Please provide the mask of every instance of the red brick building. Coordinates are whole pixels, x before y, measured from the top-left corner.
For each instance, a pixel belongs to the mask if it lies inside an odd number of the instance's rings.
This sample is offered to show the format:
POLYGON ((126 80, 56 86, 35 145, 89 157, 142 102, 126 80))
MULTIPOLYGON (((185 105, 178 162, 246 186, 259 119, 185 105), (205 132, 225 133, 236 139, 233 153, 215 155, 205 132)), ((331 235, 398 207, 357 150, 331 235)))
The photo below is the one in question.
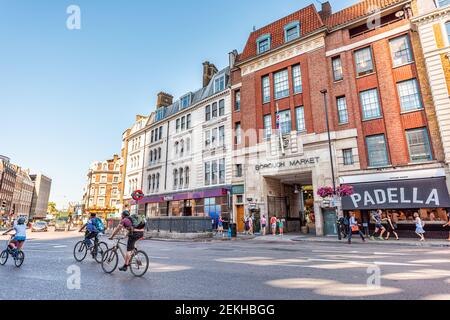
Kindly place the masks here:
POLYGON ((416 211, 431 225, 445 219, 443 207, 450 205, 443 166, 443 153, 433 106, 423 69, 423 59, 419 42, 410 22, 414 11, 409 0, 366 0, 334 14, 329 3, 325 3, 319 12, 311 5, 251 33, 242 54, 231 54, 235 61, 232 73, 232 84, 235 109, 233 120, 235 132, 235 160, 236 174, 234 180, 236 222, 240 222, 246 214, 257 218, 275 216, 286 219, 288 230, 298 230, 306 219, 317 235, 334 234, 336 217, 328 202, 316 196, 319 188, 333 185, 331 166, 332 159, 336 185, 349 184, 354 186, 355 194, 336 203, 339 211, 355 210, 361 222, 368 223, 371 210, 380 209, 392 214, 408 229, 409 220, 416 211), (327 112, 332 145, 331 158, 328 149, 327 112), (429 186, 425 180, 434 182, 429 186))

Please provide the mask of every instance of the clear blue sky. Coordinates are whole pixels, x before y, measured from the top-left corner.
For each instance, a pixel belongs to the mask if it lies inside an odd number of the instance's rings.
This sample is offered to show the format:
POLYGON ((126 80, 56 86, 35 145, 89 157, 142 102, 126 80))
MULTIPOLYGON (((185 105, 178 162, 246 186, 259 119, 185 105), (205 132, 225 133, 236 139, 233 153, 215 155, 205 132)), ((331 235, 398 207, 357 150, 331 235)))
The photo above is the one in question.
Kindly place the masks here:
MULTIPOLYGON (((234 49, 241 51, 253 26, 261 27, 311 3, 307 0, 232 0, 221 1, 201 0, 168 0, 160 1, 138 0, 129 1, 119 0, 0 0, 0 153, 10 157, 15 164, 48 174, 53 180, 51 199, 61 207, 69 201, 81 200, 86 171, 93 161, 106 159, 120 151, 122 132, 133 123, 136 114, 149 114, 154 106, 157 92, 163 90, 177 97, 201 86, 202 61, 209 60, 222 69, 228 62, 227 53, 234 49), (81 30, 71 31, 66 28, 67 6, 75 4, 81 8, 81 30)), ((333 9, 337 10, 356 2, 355 0, 333 0, 333 9)))

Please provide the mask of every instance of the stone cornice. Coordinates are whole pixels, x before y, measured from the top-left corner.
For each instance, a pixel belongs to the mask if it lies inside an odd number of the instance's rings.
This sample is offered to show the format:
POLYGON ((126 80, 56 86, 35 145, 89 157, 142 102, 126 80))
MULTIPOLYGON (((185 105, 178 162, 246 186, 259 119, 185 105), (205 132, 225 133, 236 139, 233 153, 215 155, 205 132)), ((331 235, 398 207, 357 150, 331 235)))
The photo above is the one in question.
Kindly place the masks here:
POLYGON ((450 6, 448 6, 443 8, 439 8, 429 13, 411 19, 412 22, 420 26, 421 25, 429 23, 441 18, 447 16, 447 14, 450 19, 450 6))

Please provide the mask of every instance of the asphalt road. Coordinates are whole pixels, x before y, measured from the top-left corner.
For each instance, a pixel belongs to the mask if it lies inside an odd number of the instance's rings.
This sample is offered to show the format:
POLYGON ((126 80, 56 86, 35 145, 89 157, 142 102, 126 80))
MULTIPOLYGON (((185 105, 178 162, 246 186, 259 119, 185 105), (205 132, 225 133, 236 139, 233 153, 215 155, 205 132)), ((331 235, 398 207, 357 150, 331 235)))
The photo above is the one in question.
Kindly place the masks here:
MULTIPOLYGON (((151 260, 149 271, 144 278, 134 278, 130 272, 124 273, 117 271, 111 275, 104 274, 100 266, 89 258, 84 263, 76 263, 72 254, 73 245, 80 239, 77 234, 47 234, 32 234, 25 248, 26 260, 20 269, 15 268, 11 260, 0 269, 0 299, 108 299, 127 299, 198 300, 211 299, 230 300, 241 299, 245 300, 258 299, 266 300, 337 299, 450 299, 450 248, 418 248, 363 244, 356 243, 350 247, 344 243, 267 243, 255 241, 193 243, 179 242, 143 241, 138 246, 147 252, 151 260), (80 289, 74 288, 73 273, 79 269, 80 289)), ((5 246, 4 236, 0 246, 5 246)))

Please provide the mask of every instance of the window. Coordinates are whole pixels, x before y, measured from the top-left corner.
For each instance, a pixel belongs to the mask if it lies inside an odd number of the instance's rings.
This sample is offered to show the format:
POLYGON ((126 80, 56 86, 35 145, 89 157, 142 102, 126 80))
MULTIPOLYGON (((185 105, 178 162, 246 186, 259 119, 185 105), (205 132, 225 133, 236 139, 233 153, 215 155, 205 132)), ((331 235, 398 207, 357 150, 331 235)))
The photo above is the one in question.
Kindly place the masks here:
POLYGON ((217 160, 215 160, 211 162, 211 183, 212 185, 216 185, 218 182, 217 177, 218 179, 218 165, 217 160))
POLYGON ((159 140, 161 140, 163 135, 163 127, 160 127, 159 130, 159 140))
MULTIPOLYGON (((446 21, 445 28, 446 26, 446 31, 449 44, 450 44, 450 21, 448 21, 447 23, 446 21)), ((448 0, 447 4, 449 4, 450 2, 450 0, 448 0)))
POLYGON ((297 66, 293 66, 292 71, 293 75, 294 89, 294 93, 301 93, 302 91, 302 78, 301 69, 300 65, 295 65, 297 66))
POLYGON ((156 178, 156 189, 159 190, 160 182, 160 175, 161 174, 157 173, 156 178))
POLYGON ((188 187, 190 182, 189 179, 190 181, 190 169, 191 168, 187 167, 185 169, 185 183, 186 187, 188 187))
POLYGON ((210 164, 211 163, 207 162, 205 164, 205 185, 207 186, 211 184, 211 169, 210 164))
POLYGON ((181 119, 181 131, 185 130, 186 126, 186 118, 183 116, 181 119))
POLYGON ((304 108, 303 106, 301 107, 296 108, 296 121, 297 131, 300 132, 306 131, 304 108))
POLYGON ((185 169, 181 168, 179 170, 179 184, 180 188, 182 188, 184 184, 184 170, 185 169))
POLYGON ((154 132, 152 129, 151 134, 151 143, 155 142, 154 141, 154 132))
POLYGON ((378 91, 377 89, 373 89, 361 92, 360 93, 360 98, 362 106, 363 118, 363 120, 366 120, 381 117, 381 111, 379 102, 378 91))
POLYGON ((353 155, 353 150, 351 149, 345 149, 341 152, 343 152, 343 158, 344 166, 349 166, 354 164, 353 155))
POLYGON ((211 132, 212 131, 209 130, 205 131, 205 147, 208 148, 210 146, 211 142, 211 132))
POLYGON ((275 94, 274 92, 275 99, 278 99, 283 98, 289 96, 289 87, 288 70, 284 70, 274 74, 274 86, 275 94))
POLYGON ((277 129, 281 129, 280 130, 283 136, 284 135, 289 134, 292 130, 291 115, 291 111, 289 110, 285 110, 287 111, 282 111, 278 113, 277 120, 277 129))
POLYGON ((394 67, 400 66, 408 63, 412 62, 413 58, 412 57, 412 53, 410 48, 410 44, 409 37, 405 35, 394 39, 390 40, 390 46, 393 63, 394 67))
POLYGON ((236 164, 235 169, 235 177, 242 177, 243 175, 243 169, 242 164, 236 164))
POLYGON ((369 47, 355 51, 354 56, 355 56, 355 60, 357 76, 362 76, 374 72, 374 68, 373 64, 371 48, 369 47))
POLYGON ((100 183, 106 183, 107 181, 107 176, 106 175, 102 175, 101 178, 100 183))
POLYGON ((180 157, 183 157, 184 155, 184 140, 181 140, 180 145, 180 157))
POLYGON ((285 29, 285 42, 287 42, 291 41, 300 37, 300 23, 297 21, 295 21, 285 26, 284 31, 285 29))
POLYGON ((335 81, 339 81, 343 79, 343 71, 341 58, 340 56, 332 59, 333 76, 334 80, 335 81))
POLYGON ((225 182, 225 159, 220 159, 219 162, 219 184, 224 184, 225 182))
POLYGON ((119 179, 118 175, 117 177, 116 175, 113 179, 114 184, 115 183, 118 183, 119 179))
POLYGON ((174 188, 176 188, 178 184, 178 170, 176 169, 175 168, 173 173, 174 181, 174 188))
POLYGON ((369 167, 376 167, 385 166, 389 164, 385 138, 384 134, 379 135, 371 136, 366 138, 368 153, 369 167))
POLYGON ((266 76, 262 78, 262 83, 263 99, 263 103, 267 103, 270 102, 271 98, 270 81, 269 76, 266 76))
POLYGON ((225 88, 225 76, 221 76, 220 78, 215 79, 214 86, 214 93, 216 93, 224 90, 225 88))
POLYGON ((210 121, 211 119, 211 108, 209 104, 207 107, 206 105, 205 112, 205 119, 206 121, 210 121))
POLYGON ((189 106, 191 103, 191 95, 189 94, 181 98, 181 108, 183 109, 189 107, 189 106))
POLYGON ((240 123, 236 123, 235 128, 235 143, 236 145, 240 145, 242 141, 240 140, 242 139, 241 134, 241 125, 240 123))
POLYGON ((270 50, 271 44, 271 36, 267 34, 260 36, 257 40, 257 53, 260 54, 261 54, 270 50))
POLYGON ((161 148, 158 148, 158 160, 161 160, 161 155, 162 151, 161 148))
POLYGON ((153 163, 153 150, 151 150, 150 153, 150 164, 153 163))
POLYGON ((216 128, 212 129, 211 134, 211 143, 214 148, 216 146, 217 136, 218 130, 219 129, 216 128))
POLYGON ((225 112, 225 102, 223 99, 219 101, 219 116, 224 116, 225 112))
POLYGON ((432 157, 431 148, 428 135, 426 128, 418 128, 420 129, 407 130, 406 134, 410 157, 411 162, 431 161, 432 157))
POLYGON ((176 122, 176 132, 179 132, 180 126, 180 119, 177 119, 176 122))
POLYGON ((153 173, 152 178, 152 191, 154 191, 156 187, 156 177, 153 173))
POLYGON ((344 124, 348 123, 348 113, 346 101, 346 97, 338 97, 337 100, 338 118, 339 125, 340 124, 344 124))
POLYGON ((264 138, 266 139, 270 139, 272 132, 272 116, 270 115, 265 115, 264 118, 264 138))
POLYGON ((222 126, 220 127, 219 128, 219 146, 224 146, 225 144, 225 128, 226 127, 222 126))
POLYGON ((217 110, 218 112, 217 108, 217 104, 216 102, 212 104, 212 118, 216 118, 217 116, 217 110))
POLYGON ((179 149, 179 142, 177 142, 179 141, 175 142, 175 149, 174 147, 175 151, 175 155, 178 155, 179 149))
POLYGON ((104 187, 100 187, 100 190, 99 195, 105 195, 106 193, 106 188, 104 187))
POLYGON ((419 92, 418 83, 416 79, 411 79, 413 80, 409 80, 397 83, 397 86, 400 99, 400 103, 402 112, 412 111, 422 109, 421 97, 419 92))
POLYGON ((235 111, 240 111, 240 106, 241 96, 240 91, 236 91, 235 94, 235 111))
POLYGON ((186 117, 186 129, 190 129, 191 127, 191 116, 189 113, 186 117))
POLYGON ((450 0, 438 0, 438 5, 439 7, 443 7, 449 5, 450 5, 450 0))

